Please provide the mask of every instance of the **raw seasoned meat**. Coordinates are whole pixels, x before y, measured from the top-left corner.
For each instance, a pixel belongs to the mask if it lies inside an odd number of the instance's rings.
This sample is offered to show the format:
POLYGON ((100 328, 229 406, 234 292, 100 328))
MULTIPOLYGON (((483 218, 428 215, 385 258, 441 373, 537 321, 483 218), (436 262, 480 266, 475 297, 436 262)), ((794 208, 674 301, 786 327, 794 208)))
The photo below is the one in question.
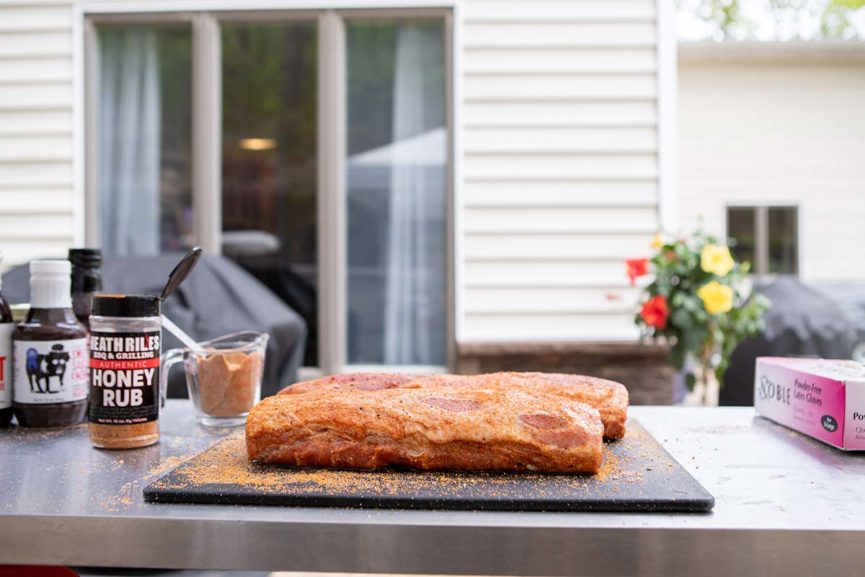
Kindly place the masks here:
POLYGON ((534 471, 556 473, 597 473, 602 461, 603 429, 598 412, 593 408, 553 395, 501 389, 442 388, 434 389, 396 387, 384 390, 367 391, 357 388, 310 387, 304 394, 288 394, 269 397, 254 407, 247 418, 246 437, 248 456, 253 461, 299 466, 368 469, 387 467, 405 467, 424 470, 534 471))
POLYGON ((475 389, 495 389, 516 390, 529 393, 538 392, 557 395, 569 400, 584 403, 599 410, 604 426, 604 436, 609 439, 619 439, 625 435, 629 399, 627 389, 619 383, 589 376, 532 372, 528 373, 512 372, 501 372, 488 374, 464 376, 458 375, 415 375, 380 373, 358 373, 338 375, 295 384, 282 390, 279 394, 298 394, 321 388, 377 390, 396 388, 444 388, 453 387, 475 389))
POLYGON ((294 394, 322 388, 339 389, 379 390, 395 388, 410 382, 418 377, 413 375, 394 373, 350 373, 329 376, 309 381, 300 382, 282 390, 279 394, 294 394))

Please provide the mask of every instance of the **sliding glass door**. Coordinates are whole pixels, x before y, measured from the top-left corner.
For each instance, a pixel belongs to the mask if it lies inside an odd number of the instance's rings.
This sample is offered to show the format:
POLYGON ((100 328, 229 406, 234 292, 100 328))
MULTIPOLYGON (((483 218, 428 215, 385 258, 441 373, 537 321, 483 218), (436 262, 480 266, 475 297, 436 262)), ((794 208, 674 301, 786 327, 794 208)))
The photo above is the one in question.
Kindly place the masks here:
POLYGON ((218 12, 158 15, 149 23, 146 15, 89 16, 97 53, 91 57, 90 105, 97 129, 87 137, 96 162, 87 186, 94 237, 112 254, 156 254, 201 243, 244 267, 304 318, 310 331, 304 364, 330 372, 389 365, 407 370, 446 366, 450 334, 449 285, 450 103, 448 11, 392 11, 218 12), (199 113, 215 103, 219 110, 212 118, 199 113), (202 188, 202 173, 215 185, 202 188), (216 215, 212 223, 200 215, 216 215))
POLYGON ((447 138, 444 27, 441 20, 351 20, 346 24, 348 149, 347 171, 348 233, 348 363, 355 364, 415 365, 446 365, 447 138))
POLYGON ((191 31, 189 25, 177 24, 107 25, 98 29, 97 39, 100 74, 96 85, 98 104, 98 134, 93 135, 99 156, 98 195, 100 202, 97 210, 102 250, 109 256, 155 255, 162 252, 188 248, 194 241, 192 207, 191 92, 191 31))
POLYGON ((221 27, 222 85, 222 253, 246 268, 304 318, 308 329, 308 345, 304 362, 305 366, 318 366, 317 346, 318 342, 317 157, 317 28, 314 20, 267 22, 224 22, 221 27))

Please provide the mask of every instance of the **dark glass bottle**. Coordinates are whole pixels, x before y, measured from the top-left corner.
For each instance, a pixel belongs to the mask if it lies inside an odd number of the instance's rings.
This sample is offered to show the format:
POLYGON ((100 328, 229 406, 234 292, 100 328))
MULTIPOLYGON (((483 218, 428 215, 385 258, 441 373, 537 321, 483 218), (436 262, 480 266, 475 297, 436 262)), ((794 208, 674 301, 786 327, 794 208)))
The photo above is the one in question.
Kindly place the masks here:
MULTIPOLYGON (((0 291, 0 427, 5 427, 9 425, 13 414, 12 403, 12 376, 11 372, 12 348, 12 336, 14 325, 11 310, 8 303, 0 291)), ((0 290, 2 290, 2 279, 0 279, 0 290)), ((2 262, 2 254, 0 254, 0 262, 2 262)))
POLYGON ((71 283, 72 305, 76 316, 81 323, 89 328, 89 318, 91 313, 93 295, 101 291, 102 287, 101 264, 103 260, 100 249, 85 248, 69 249, 68 258, 72 266, 71 275, 71 283))
POLYGON ((34 427, 67 426, 83 422, 88 404, 89 366, 87 330, 77 319, 71 306, 70 285, 71 264, 67 261, 33 261, 30 266, 31 306, 26 320, 18 325, 13 333, 13 408, 19 426, 34 427))

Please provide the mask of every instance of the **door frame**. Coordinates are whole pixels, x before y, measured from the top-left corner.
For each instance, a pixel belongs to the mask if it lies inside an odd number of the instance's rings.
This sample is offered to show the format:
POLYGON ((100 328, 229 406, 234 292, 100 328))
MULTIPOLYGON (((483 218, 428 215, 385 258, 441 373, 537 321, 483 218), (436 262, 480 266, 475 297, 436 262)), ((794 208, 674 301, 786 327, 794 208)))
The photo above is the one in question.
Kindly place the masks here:
MULTIPOLYGON (((446 257, 447 367, 398 367, 423 373, 457 366, 456 336, 459 332, 460 304, 456 288, 460 276, 460 193, 462 148, 461 135, 461 24, 459 0, 325 0, 292 2, 289 6, 282 0, 225 0, 140 1, 128 2, 86 3, 75 5, 73 22, 74 108, 74 220, 76 245, 99 246, 98 156, 96 150, 98 127, 94 96, 99 82, 95 25, 99 23, 187 22, 191 27, 193 51, 192 185, 195 237, 208 254, 221 254, 221 61, 219 26, 220 21, 317 19, 319 39, 318 134, 331 134, 331 139, 318 138, 318 161, 319 367, 313 369, 328 374, 359 369, 347 364, 347 315, 346 140, 344 24, 346 18, 443 17, 445 30, 446 84, 446 111, 449 168, 447 192, 446 257)), ((382 366, 383 371, 397 368, 382 366)))

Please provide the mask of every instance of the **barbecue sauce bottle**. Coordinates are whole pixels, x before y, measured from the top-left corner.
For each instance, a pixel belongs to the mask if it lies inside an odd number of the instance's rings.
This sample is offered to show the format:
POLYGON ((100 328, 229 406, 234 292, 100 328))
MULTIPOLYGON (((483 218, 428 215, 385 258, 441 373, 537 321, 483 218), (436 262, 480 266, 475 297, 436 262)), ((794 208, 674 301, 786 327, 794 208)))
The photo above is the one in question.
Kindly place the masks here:
POLYGON ((81 323, 89 329, 89 318, 91 314, 93 295, 102 290, 102 277, 100 268, 102 260, 100 249, 84 248, 77 249, 68 249, 68 259, 72 266, 71 282, 72 306, 76 316, 81 323))
MULTIPOLYGON (((0 291, 0 427, 5 427, 9 425, 13 414, 12 403, 12 376, 11 372, 12 350, 12 334, 15 327, 12 316, 11 309, 0 291)), ((0 290, 2 290, 2 279, 0 279, 0 290)), ((0 253, 0 263, 2 263, 2 253, 0 253)))
POLYGON ((26 320, 18 325, 13 333, 13 409, 19 425, 29 427, 67 426, 81 423, 85 416, 88 404, 88 383, 89 373, 87 330, 77 319, 72 308, 70 292, 70 262, 59 261, 32 261, 30 265, 30 282, 31 306, 26 320))

